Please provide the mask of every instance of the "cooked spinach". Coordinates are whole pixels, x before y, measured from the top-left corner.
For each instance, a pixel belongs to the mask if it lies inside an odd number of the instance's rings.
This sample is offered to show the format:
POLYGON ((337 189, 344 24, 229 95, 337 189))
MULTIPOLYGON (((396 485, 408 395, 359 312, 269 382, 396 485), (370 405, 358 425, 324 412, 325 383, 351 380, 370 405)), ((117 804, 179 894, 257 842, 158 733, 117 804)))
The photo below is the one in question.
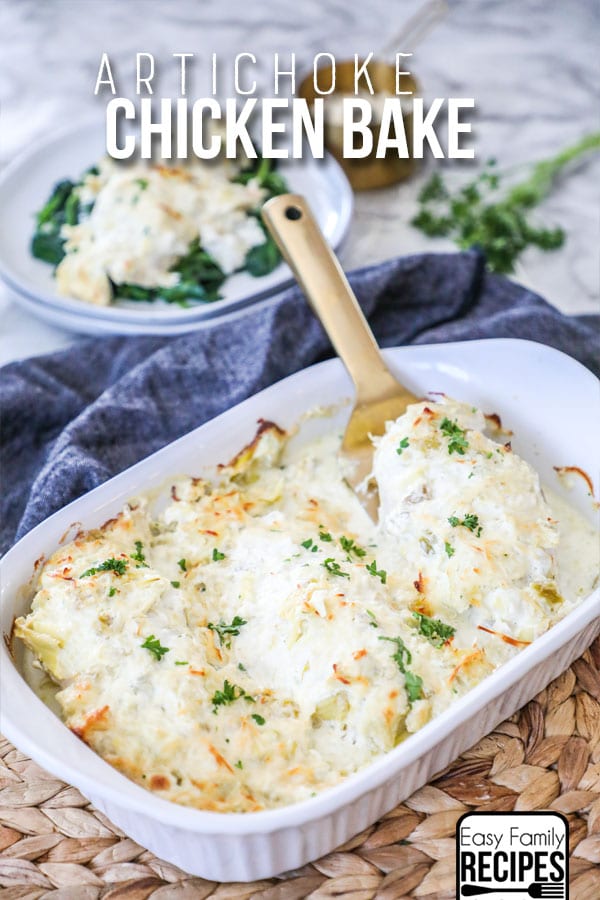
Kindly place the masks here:
POLYGON ((63 180, 57 184, 46 203, 36 215, 36 229, 31 242, 31 251, 34 257, 57 266, 64 256, 64 240, 61 236, 61 229, 64 224, 76 224, 78 219, 79 202, 76 190, 77 185, 69 180, 63 180))
MULTIPOLYGON (((132 283, 112 284, 114 296, 140 302, 152 302, 158 299, 183 306, 198 302, 212 302, 220 298, 220 289, 227 276, 208 252, 202 248, 198 237, 190 245, 186 254, 177 260, 171 271, 179 275, 179 281, 171 287, 146 287, 132 283)), ((79 181, 63 180, 56 185, 43 208, 36 215, 36 229, 30 246, 33 256, 55 266, 63 260, 65 239, 61 234, 63 225, 77 225, 82 216, 90 215, 94 203, 81 205, 79 190, 86 176, 99 174, 96 166, 87 169, 79 181)), ((265 229, 258 208, 247 213, 257 219, 265 235, 264 243, 249 249, 242 269, 259 278, 275 270, 281 259, 277 246, 265 229)), ((275 162, 258 156, 232 180, 244 185, 254 178, 267 193, 266 199, 288 191, 285 179, 275 171, 275 162)))

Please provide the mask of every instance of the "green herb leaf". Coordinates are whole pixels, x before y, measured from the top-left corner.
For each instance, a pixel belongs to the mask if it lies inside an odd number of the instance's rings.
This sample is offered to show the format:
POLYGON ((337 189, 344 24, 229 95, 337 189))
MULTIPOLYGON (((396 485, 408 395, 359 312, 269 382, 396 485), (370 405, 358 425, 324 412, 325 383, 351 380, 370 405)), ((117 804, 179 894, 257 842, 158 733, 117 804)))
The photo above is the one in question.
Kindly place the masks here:
POLYGON ((188 571, 187 570, 187 563, 185 558, 183 558, 178 561, 178 565, 180 569, 184 572, 188 571))
POLYGON ((253 714, 252 713, 251 718, 256 721, 257 724, 261 726, 265 724, 266 721, 261 715, 257 714, 253 714))
POLYGON ((422 698, 423 694, 423 685, 422 678, 409 670, 404 671, 405 681, 405 686, 409 702, 412 703, 422 698))
POLYGON ((321 564, 330 574, 342 577, 350 578, 349 573, 342 571, 339 562, 338 562, 332 558, 328 558, 321 564))
POLYGON ((159 662, 166 653, 170 652, 169 648, 164 647, 160 644, 160 640, 153 635, 148 636, 140 646, 145 649, 149 650, 154 655, 159 662))
POLYGON ((127 568, 127 561, 124 559, 109 558, 97 566, 89 568, 80 575, 79 578, 89 577, 100 573, 110 571, 120 576, 124 575, 127 568))
POLYGON ((226 555, 218 550, 217 548, 214 548, 212 554, 212 560, 215 561, 219 561, 224 559, 226 555))
POLYGON ((340 545, 345 552, 349 555, 353 553, 356 557, 361 558, 365 557, 367 551, 360 547, 355 543, 354 539, 350 539, 344 536, 340 536, 340 545))
POLYGON ((369 624, 371 625, 371 627, 377 628, 379 627, 374 613, 371 610, 367 609, 366 611, 368 615, 371 620, 369 624))
POLYGON ((455 550, 453 546, 448 542, 446 541, 444 547, 445 545, 445 551, 448 557, 450 558, 455 554, 455 550))
POLYGON ((448 640, 453 637, 456 629, 453 627, 444 623, 438 619, 431 618, 419 612, 413 612, 413 616, 417 619, 419 633, 425 637, 435 646, 440 647, 448 640))
POLYGON ((234 764, 239 770, 243 769, 243 764, 241 760, 239 760, 234 764))
POLYGON ((396 451, 398 455, 402 455, 403 451, 409 446, 409 441, 408 437, 404 437, 399 443, 398 447, 397 447, 396 451))
POLYGON ((479 246, 485 254, 488 266, 493 271, 511 274, 515 268, 516 262, 527 247, 535 246, 544 251, 555 250, 564 243, 565 235, 562 228, 548 228, 536 226, 531 220, 529 211, 548 195, 562 169, 575 158, 600 148, 600 133, 593 133, 549 159, 534 165, 528 178, 506 191, 497 199, 502 177, 495 169, 495 161, 489 160, 484 170, 474 179, 451 194, 438 172, 426 183, 419 196, 420 209, 411 223, 430 237, 445 236, 450 238, 462 249, 479 246))
POLYGON ((189 665, 188 661, 175 661, 175 665, 178 666, 182 666, 189 665))
POLYGON ((396 644, 397 648, 392 657, 397 664, 400 671, 404 674, 405 680, 405 686, 409 702, 412 703, 419 699, 423 696, 423 685, 422 678, 406 668, 412 663, 412 656, 401 637, 395 638, 380 636, 378 640, 385 640, 396 644))
POLYGON ((139 565, 136 567, 148 567, 145 556, 143 552, 143 543, 139 540, 135 540, 135 547, 136 549, 134 553, 130 554, 131 558, 132 559, 137 561, 139 565))
POLYGON ((208 622, 207 628, 218 634, 221 646, 224 645, 229 649, 231 645, 231 636, 237 636, 241 627, 247 623, 247 621, 236 615, 230 624, 228 625, 221 621, 220 623, 216 624, 208 622))
POLYGON ((386 584, 387 580, 387 572, 384 570, 378 570, 376 560, 371 561, 373 562, 366 566, 366 570, 374 577, 379 577, 382 584, 386 584))
POLYGON ((108 595, 109 597, 113 597, 117 592, 117 589, 113 586, 109 588, 108 595))
POLYGON ((242 697, 250 702, 255 702, 253 698, 248 695, 242 687, 231 683, 225 678, 222 690, 215 691, 211 700, 213 707, 213 713, 216 714, 219 706, 225 705, 229 705, 242 697))
POLYGON ((479 523, 478 515, 469 513, 461 520, 455 516, 448 517, 449 524, 453 527, 463 526, 474 533, 477 538, 482 534, 482 527, 479 523))
POLYGON ((455 452, 460 455, 464 455, 465 451, 469 444, 466 438, 466 430, 461 429, 456 422, 452 422, 445 416, 440 425, 440 430, 449 438, 448 449, 449 455, 455 452))
POLYGON ((180 581, 174 580, 170 582, 173 587, 177 589, 178 587, 179 589, 181 584, 180 581))

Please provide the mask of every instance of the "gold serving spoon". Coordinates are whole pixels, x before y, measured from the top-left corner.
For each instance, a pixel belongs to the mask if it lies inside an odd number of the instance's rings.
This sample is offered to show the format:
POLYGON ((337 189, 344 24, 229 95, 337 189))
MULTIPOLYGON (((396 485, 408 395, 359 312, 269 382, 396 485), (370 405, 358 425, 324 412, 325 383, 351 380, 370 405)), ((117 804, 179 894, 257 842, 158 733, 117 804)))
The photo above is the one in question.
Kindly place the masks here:
POLYGON ((356 491, 369 475, 372 469, 373 445, 368 435, 382 435, 386 421, 395 419, 406 411, 407 406, 418 400, 389 370, 355 296, 334 253, 326 241, 305 199, 301 195, 283 194, 268 201, 262 208, 262 218, 328 335, 335 350, 344 363, 354 383, 356 391, 355 404, 343 438, 340 455, 349 464, 343 466, 346 479, 373 520, 377 522, 379 501, 376 490, 368 488, 356 491))

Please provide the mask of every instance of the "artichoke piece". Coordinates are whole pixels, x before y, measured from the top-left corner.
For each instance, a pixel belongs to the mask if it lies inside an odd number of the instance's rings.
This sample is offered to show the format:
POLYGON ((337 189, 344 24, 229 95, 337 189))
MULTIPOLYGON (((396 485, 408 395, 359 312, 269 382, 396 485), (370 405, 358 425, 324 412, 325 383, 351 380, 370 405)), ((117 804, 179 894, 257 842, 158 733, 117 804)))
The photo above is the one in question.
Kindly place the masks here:
POLYGON ((345 719, 349 710, 350 706, 349 702, 344 692, 339 692, 329 696, 318 703, 311 717, 313 727, 318 726, 321 722, 334 720, 339 721, 345 719))

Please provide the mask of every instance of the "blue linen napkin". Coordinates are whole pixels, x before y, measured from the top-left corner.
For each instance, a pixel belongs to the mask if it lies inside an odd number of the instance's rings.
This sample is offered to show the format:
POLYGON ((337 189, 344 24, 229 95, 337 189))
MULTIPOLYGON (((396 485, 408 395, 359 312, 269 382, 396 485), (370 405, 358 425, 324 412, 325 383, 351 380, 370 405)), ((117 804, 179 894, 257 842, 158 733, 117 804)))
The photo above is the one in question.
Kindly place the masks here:
MULTIPOLYGON (((2 465, 0 552, 57 509, 147 455, 256 392, 287 375, 332 355, 330 343, 296 287, 284 291, 273 306, 251 311, 232 323, 217 323, 207 329, 176 338, 117 337, 84 339, 65 351, 12 363, 0 370, 0 458, 2 465)), ((567 317, 533 293, 503 277, 489 274, 479 253, 421 255, 396 259, 351 273, 350 281, 381 346, 463 340, 490 337, 519 337, 546 343, 569 354, 597 373, 600 369, 600 316, 567 317)))

